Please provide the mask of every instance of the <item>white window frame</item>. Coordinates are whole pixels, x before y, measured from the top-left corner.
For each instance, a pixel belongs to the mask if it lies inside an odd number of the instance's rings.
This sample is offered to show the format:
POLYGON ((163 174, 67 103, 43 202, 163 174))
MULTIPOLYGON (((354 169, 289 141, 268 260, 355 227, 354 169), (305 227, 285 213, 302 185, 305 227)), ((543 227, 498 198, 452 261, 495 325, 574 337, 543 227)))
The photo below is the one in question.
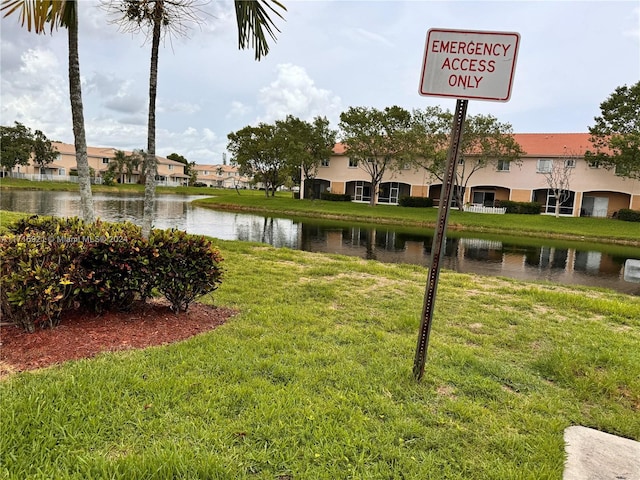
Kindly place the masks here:
POLYGON ((348 160, 348 167, 351 168, 357 168, 358 166, 358 160, 356 159, 352 159, 351 156, 348 160))
POLYGON ((510 171, 510 167, 511 161, 509 160, 499 160, 496 167, 496 170, 500 172, 508 172, 510 171))
POLYGON ((545 158, 537 160, 536 173, 548 173, 552 171, 553 165, 553 159, 545 158))

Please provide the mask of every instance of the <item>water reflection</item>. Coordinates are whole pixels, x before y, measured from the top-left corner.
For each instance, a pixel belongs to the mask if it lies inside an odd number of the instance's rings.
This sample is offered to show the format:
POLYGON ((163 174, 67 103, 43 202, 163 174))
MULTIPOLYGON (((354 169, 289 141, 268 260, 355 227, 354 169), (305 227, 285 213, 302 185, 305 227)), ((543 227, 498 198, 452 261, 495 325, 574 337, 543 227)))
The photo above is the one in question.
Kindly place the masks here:
MULTIPOLYGON (((445 243, 445 257, 442 264, 443 268, 465 273, 501 276, 525 280, 546 280, 554 282, 612 288, 629 294, 640 295, 640 285, 623 280, 626 259, 640 257, 640 248, 622 248, 627 255, 615 255, 600 251, 582 251, 579 247, 569 248, 540 245, 525 245, 492 239, 467 238, 450 231, 445 243)), ((300 226, 302 231, 300 248, 305 250, 344 254, 391 263, 408 263, 428 265, 431 252, 432 234, 400 233, 384 228, 345 227, 340 229, 305 223, 300 226)))
MULTIPOLYGON (((300 221, 249 214, 223 212, 192 206, 193 196, 159 195, 156 204, 156 228, 174 228, 222 239, 261 242, 276 246, 316 252, 343 254, 390 263, 409 263, 429 266, 433 232, 422 229, 394 228, 365 225, 354 225, 346 222, 300 221)), ((514 237, 474 238, 450 231, 445 244, 445 258, 441 267, 460 272, 509 277, 524 280, 545 280, 561 283, 604 287, 635 295, 640 295, 640 283, 624 281, 625 262, 629 259, 640 259, 640 248, 607 246, 598 246, 599 250, 587 250, 579 243, 555 244, 537 239, 522 239, 514 237)), ((45 215, 68 216, 78 215, 80 210, 78 194, 70 192, 21 191, 1 191, 0 209, 35 213, 45 215)), ((108 221, 129 221, 140 224, 143 211, 143 196, 138 194, 94 194, 94 206, 98 217, 108 221)))

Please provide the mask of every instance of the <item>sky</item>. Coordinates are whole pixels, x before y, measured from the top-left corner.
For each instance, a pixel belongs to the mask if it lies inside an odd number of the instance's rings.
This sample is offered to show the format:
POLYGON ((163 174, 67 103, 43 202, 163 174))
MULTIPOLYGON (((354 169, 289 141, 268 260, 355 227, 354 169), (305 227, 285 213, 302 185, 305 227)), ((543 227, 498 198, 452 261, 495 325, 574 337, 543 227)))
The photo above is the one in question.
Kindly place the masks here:
MULTIPOLYGON (((350 107, 384 108, 397 105, 410 110, 438 106, 453 112, 456 99, 419 95, 419 88, 427 31, 436 28, 520 33, 520 43, 510 101, 504 103, 470 99, 467 115, 491 115, 512 126, 514 133, 586 133, 600 112, 600 104, 620 86, 634 84, 640 80, 640 4, 636 1, 412 1, 282 0, 288 10, 276 22, 280 31, 267 56, 256 62, 253 50, 239 50, 232 0, 214 0, 203 6, 202 23, 191 27, 185 37, 168 38, 160 48, 156 122, 156 154, 164 156, 175 152, 198 164, 220 164, 231 159, 226 150, 228 134, 249 125, 283 119, 290 114, 307 121, 324 115, 337 130, 340 114, 350 107)), ((150 45, 143 34, 124 33, 97 1, 80 0, 80 64, 87 145, 129 150, 146 148, 150 57, 150 45)), ((22 28, 16 15, 0 19, 0 124, 11 127, 17 121, 34 130, 41 130, 51 141, 74 143, 68 91, 67 36, 64 29, 41 36, 22 28)))

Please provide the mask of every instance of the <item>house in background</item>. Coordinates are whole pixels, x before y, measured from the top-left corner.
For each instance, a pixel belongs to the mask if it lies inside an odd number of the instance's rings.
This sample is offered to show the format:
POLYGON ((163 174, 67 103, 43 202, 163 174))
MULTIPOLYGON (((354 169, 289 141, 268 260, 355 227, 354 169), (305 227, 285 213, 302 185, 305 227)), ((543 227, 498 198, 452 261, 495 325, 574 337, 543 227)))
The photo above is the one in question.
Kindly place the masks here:
MULTIPOLYGON (((520 166, 513 162, 504 162, 476 171, 470 178, 463 195, 464 203, 493 207, 498 200, 541 203, 544 213, 555 213, 555 199, 547 183, 545 174, 556 159, 563 162, 571 169, 569 198, 561 204, 561 214, 571 216, 613 216, 619 209, 629 208, 640 211, 640 181, 616 175, 615 170, 604 169, 597 164, 587 162, 584 157, 585 151, 592 147, 587 133, 556 133, 552 134, 514 134, 515 139, 526 153, 521 159, 520 166)), ((336 144, 332 158, 322 164, 313 183, 314 196, 319 197, 322 192, 329 191, 336 194, 349 194, 354 202, 369 202, 372 194, 370 175, 358 166, 357 161, 350 159, 343 144, 336 144)), ((443 182, 433 177, 424 169, 418 169, 408 164, 403 169, 386 172, 379 187, 378 203, 397 204, 402 196, 430 197, 438 205, 443 182)))
MULTIPOLYGON (((28 166, 17 166, 11 171, 10 176, 32 180, 66 181, 77 181, 77 168, 74 145, 56 142, 52 142, 53 148, 58 151, 58 158, 43 168, 31 162, 28 166)), ((156 156, 157 162, 157 177, 158 185, 165 186, 178 186, 187 185, 189 178, 184 172, 185 164, 162 157, 156 156)), ((89 166, 92 171, 92 183, 102 183, 102 177, 113 160, 118 149, 111 148, 93 147, 87 146, 87 157, 89 166)), ((131 172, 122 172, 115 180, 119 183, 139 183, 141 174, 140 167, 131 172)), ((132 151, 124 151, 125 155, 131 155, 132 151)))
POLYGON ((197 173, 197 177, 196 182, 205 184, 210 187, 227 188, 235 188, 246 189, 250 188, 250 184, 251 178, 240 175, 237 167, 229 165, 200 165, 196 164, 193 168, 197 173))

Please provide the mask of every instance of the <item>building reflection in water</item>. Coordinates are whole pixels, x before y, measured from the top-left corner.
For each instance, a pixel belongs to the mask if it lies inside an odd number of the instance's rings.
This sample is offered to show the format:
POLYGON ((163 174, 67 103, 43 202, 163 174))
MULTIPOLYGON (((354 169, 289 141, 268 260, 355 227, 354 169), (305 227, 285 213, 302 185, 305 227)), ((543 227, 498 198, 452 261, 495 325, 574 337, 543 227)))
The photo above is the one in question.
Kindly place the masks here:
MULTIPOLYGON (((524 280, 542 280, 570 284, 576 284, 616 289, 625 293, 640 295, 640 284, 628 283, 623 280, 625 262, 628 257, 611 255, 601 251, 583 251, 576 248, 561 248, 550 246, 521 245, 498 240, 460 237, 447 235, 443 268, 460 272, 509 277, 524 280)), ((403 233, 383 228, 350 227, 340 228, 304 223, 300 223, 300 248, 304 250, 358 256, 362 258, 392 263, 408 263, 429 266, 433 236, 410 233, 403 233)))

